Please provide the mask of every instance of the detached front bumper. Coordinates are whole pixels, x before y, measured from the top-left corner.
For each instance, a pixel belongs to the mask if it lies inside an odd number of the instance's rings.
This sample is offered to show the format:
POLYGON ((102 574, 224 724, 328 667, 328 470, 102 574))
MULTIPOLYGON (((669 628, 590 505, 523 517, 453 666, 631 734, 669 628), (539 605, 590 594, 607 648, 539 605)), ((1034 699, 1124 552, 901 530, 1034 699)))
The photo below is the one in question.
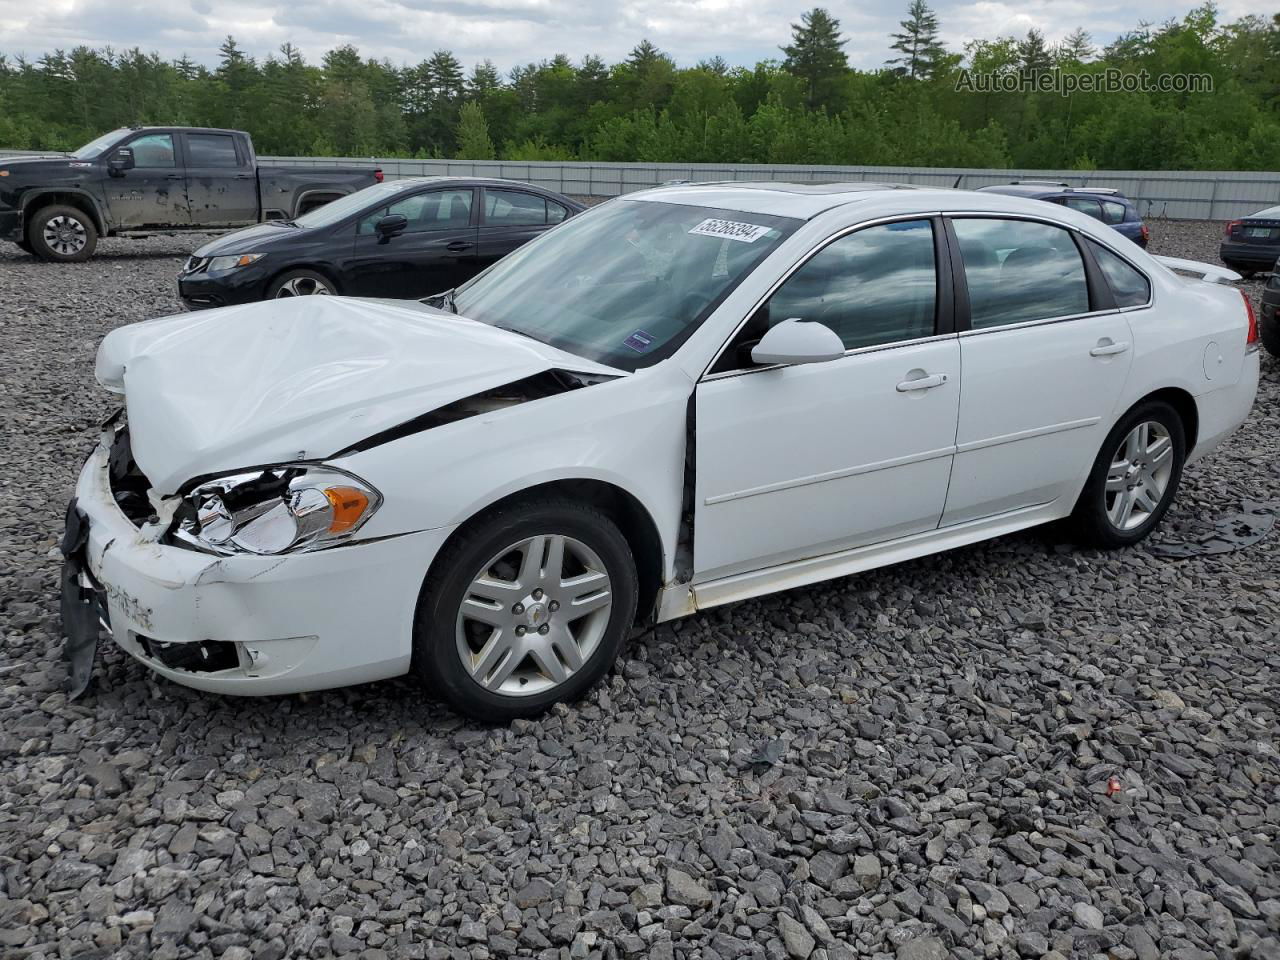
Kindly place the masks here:
POLYGON ((168 679, 200 690, 239 695, 283 694, 355 684, 404 674, 410 664, 413 619, 420 588, 431 561, 450 531, 445 528, 294 555, 221 557, 153 541, 121 511, 110 490, 108 441, 104 440, 85 464, 77 484, 75 506, 87 528, 81 550, 80 593, 72 589, 72 617, 94 617, 122 649, 168 679))

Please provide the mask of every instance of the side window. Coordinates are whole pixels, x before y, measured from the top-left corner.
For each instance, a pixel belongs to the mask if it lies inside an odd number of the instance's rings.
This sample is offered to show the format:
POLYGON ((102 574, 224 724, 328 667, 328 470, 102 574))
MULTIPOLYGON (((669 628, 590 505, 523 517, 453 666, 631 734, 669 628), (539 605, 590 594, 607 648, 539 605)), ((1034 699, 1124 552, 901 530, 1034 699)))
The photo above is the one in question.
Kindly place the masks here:
POLYGON ((958 218, 952 221, 961 251, 969 297, 972 329, 982 329, 1036 320, 1081 314, 1089 311, 1088 288, 1083 260, 1070 233, 1063 228, 1033 221, 977 218, 958 218))
POLYGON ((546 200, 547 224, 556 224, 565 220, 568 216, 568 209, 554 201, 546 200))
POLYGON ((1066 207, 1083 213, 1097 220, 1102 220, 1101 210, 1098 201, 1093 199, 1076 197, 1066 197, 1063 202, 1066 207))
POLYGON ((239 166, 234 140, 230 135, 218 134, 187 134, 188 162, 192 167, 223 167, 234 168, 239 166))
POLYGON ((491 226, 542 225, 547 222, 546 204, 542 197, 517 191, 485 188, 485 224, 491 226))
POLYGON ((465 228, 470 223, 473 192, 470 188, 461 189, 429 191, 402 198, 363 217, 358 223, 357 235, 371 235, 375 233, 375 224, 384 217, 393 214, 405 216, 409 223, 404 233, 408 234, 440 230, 465 228))
POLYGON ((1105 200, 1101 202, 1103 210, 1103 221, 1109 224, 1117 224, 1125 221, 1126 211, 1125 205, 1114 201, 1107 201, 1105 200))
POLYGON ((1150 299, 1150 286, 1147 278, 1118 255, 1099 243, 1089 240, 1091 253, 1105 277, 1119 307, 1144 306, 1150 299))
POLYGON ((838 334, 847 350, 933 336, 936 328, 937 284, 933 228, 930 220, 913 220, 868 227, 835 240, 817 252, 797 270, 759 308, 714 365, 712 372, 750 368, 750 349, 770 327, 792 317, 823 323, 838 334))
POLYGON ((142 135, 126 145, 133 149, 135 166, 139 168, 172 168, 177 167, 172 134, 157 134, 142 135))

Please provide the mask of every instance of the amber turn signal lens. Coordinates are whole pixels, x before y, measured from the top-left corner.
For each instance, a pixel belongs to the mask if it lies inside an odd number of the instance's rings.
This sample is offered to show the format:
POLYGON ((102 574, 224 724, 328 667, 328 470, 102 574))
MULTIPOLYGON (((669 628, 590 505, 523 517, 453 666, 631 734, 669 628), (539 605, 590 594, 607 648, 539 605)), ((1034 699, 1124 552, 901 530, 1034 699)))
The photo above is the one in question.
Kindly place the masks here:
POLYGON ((332 506, 333 516, 329 528, 329 533, 341 533, 352 529, 360 520, 369 506, 369 496, 361 490, 351 487, 337 486, 325 489, 324 493, 332 506))

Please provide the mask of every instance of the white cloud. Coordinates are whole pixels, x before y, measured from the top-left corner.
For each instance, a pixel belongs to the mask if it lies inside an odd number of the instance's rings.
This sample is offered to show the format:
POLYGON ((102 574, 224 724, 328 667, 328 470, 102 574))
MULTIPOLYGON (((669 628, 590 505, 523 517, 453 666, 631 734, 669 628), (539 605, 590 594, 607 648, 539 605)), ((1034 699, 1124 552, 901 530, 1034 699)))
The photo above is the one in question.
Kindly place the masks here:
MULTIPOLYGON (((778 47, 790 39, 790 26, 809 3, 784 4, 771 0, 631 0, 627 2, 567 0, 319 0, 313 3, 264 0, 254 5, 226 0, 55 0, 0 0, 0 53, 33 57, 55 49, 84 45, 125 49, 137 46, 172 58, 185 53, 200 62, 214 65, 222 38, 231 33, 246 51, 261 58, 289 40, 315 62, 331 47, 352 42, 367 56, 385 57, 396 63, 416 63, 438 48, 450 49, 467 65, 489 57, 503 69, 563 52, 575 60, 595 52, 611 62, 622 59, 639 40, 646 37, 685 65, 718 54, 731 63, 749 65, 765 57, 781 57, 778 47)), ((1096 0, 979 0, 935 3, 945 40, 957 50, 969 39, 1022 34, 1034 26, 1054 41, 1081 25, 1102 45, 1143 20, 1157 23, 1186 15, 1190 1, 1138 0, 1119 11, 1096 0)), ((829 11, 841 20, 851 62, 863 68, 880 66, 889 55, 889 35, 905 15, 906 4, 871 9, 852 0, 826 0, 829 11)), ((1220 9, 1224 21, 1252 13, 1270 16, 1273 0, 1223 0, 1220 9)))

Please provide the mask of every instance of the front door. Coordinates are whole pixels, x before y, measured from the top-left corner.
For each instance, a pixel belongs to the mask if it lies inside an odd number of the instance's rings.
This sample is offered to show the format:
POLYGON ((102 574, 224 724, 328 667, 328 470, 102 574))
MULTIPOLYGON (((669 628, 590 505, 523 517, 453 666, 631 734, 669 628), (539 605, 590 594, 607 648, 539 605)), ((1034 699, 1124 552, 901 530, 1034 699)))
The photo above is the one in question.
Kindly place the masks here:
POLYGON ((173 133, 142 133, 119 146, 133 150, 134 167, 107 178, 105 187, 111 218, 117 228, 141 228, 151 226, 182 226, 190 223, 190 214, 186 196, 185 175, 173 133))
POLYGON ((476 273, 477 228, 473 225, 474 195, 473 187, 428 190, 402 198, 363 217, 357 222, 353 256, 345 292, 362 296, 415 299, 447 291, 468 279, 476 273), (400 214, 409 221, 403 233, 389 238, 379 236, 375 227, 378 221, 391 214, 400 214))
POLYGON ((863 228, 833 241, 809 259, 778 288, 731 343, 696 390, 694 583, 809 557, 934 530, 946 500, 961 389, 959 343, 939 320, 934 224, 926 218, 863 228), (820 363, 768 368, 752 367, 749 348, 769 326, 792 317, 823 323, 839 334, 848 351, 842 358, 820 363))
POLYGON ((971 326, 959 336, 964 383, 956 442, 957 452, 942 525, 946 526, 1044 504, 1070 493, 1092 464, 1113 421, 1132 358, 1132 338, 1126 317, 1106 303, 1092 304, 1085 264, 1071 232, 1059 226, 1031 221, 973 217, 952 221, 963 259, 971 326))
POLYGON ((186 191, 193 224, 213 226, 232 226, 256 223, 259 215, 258 185, 253 159, 230 133, 182 133, 186 154, 186 191))

